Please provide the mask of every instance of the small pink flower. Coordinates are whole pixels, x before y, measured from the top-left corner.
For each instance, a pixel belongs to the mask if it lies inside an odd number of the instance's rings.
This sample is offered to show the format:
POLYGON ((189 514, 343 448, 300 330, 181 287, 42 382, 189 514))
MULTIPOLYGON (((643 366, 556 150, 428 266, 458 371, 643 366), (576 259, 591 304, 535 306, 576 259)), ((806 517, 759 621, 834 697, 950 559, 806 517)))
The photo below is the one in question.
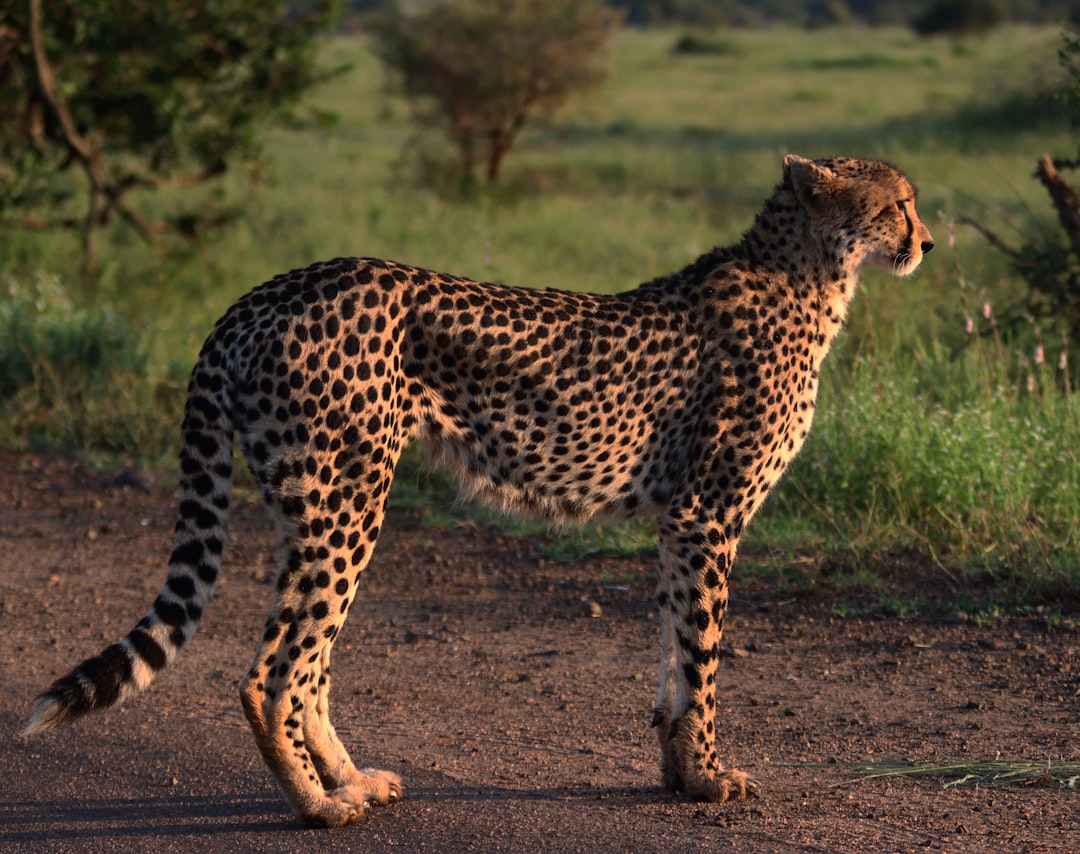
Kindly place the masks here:
POLYGON ((984 317, 988 320, 992 318, 992 309, 989 301, 985 301, 983 307, 983 311, 984 317))
POLYGON ((1035 380, 1033 374, 1029 373, 1027 377, 1027 391, 1032 394, 1035 390, 1035 380))
POLYGON ((974 323, 972 318, 969 315, 966 319, 965 328, 967 334, 969 335, 973 334, 974 330, 974 323))
POLYGON ((947 244, 949 248, 954 248, 956 240, 955 235, 954 223, 950 221, 948 225, 948 231, 947 244))
POLYGON ((1040 365, 1044 363, 1045 359, 1044 350, 1042 345, 1038 345, 1035 350, 1034 356, 1034 360, 1036 365, 1040 365))

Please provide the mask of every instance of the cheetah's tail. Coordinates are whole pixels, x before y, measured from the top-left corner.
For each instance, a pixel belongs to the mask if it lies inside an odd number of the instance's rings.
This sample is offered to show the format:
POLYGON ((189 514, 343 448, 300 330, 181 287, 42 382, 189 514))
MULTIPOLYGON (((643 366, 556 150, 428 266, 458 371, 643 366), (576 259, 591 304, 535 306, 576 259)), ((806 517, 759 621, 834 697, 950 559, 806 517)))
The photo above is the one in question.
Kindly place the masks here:
POLYGON ((220 379, 228 373, 220 368, 221 350, 211 335, 191 376, 182 431, 180 492, 174 543, 167 579, 148 613, 123 639, 112 644, 96 656, 84 661, 40 695, 23 735, 32 736, 90 712, 111 707, 146 688, 158 672, 171 662, 182 645, 194 634, 210 598, 220 569, 232 483, 232 389, 220 379))

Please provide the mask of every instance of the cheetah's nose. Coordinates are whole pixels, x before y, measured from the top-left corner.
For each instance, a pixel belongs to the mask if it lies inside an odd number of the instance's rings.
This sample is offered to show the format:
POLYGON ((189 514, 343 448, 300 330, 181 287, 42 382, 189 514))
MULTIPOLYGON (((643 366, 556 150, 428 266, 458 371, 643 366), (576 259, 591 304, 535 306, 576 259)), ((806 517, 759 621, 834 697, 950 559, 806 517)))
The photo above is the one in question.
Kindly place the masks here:
POLYGON ((923 254, 929 253, 933 249, 935 245, 934 241, 930 240, 921 242, 921 247, 923 254))

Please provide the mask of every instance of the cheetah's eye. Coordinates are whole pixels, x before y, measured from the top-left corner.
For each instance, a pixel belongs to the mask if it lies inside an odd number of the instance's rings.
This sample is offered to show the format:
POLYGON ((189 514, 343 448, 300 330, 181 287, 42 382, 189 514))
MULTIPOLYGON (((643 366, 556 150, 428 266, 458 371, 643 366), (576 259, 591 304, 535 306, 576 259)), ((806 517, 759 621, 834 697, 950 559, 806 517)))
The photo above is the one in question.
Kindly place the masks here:
POLYGON ((897 209, 904 213, 905 210, 905 201, 900 200, 895 203, 897 209))

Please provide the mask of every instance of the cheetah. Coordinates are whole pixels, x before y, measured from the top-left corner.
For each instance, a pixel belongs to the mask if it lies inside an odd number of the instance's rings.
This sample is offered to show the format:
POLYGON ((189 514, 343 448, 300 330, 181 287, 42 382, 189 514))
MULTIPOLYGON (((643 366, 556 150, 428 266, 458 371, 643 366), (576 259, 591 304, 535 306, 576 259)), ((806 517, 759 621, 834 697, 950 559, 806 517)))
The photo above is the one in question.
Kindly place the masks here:
POLYGON ((755 795, 758 787, 744 772, 724 767, 717 752, 716 675, 732 565, 742 530, 805 441, 812 420, 821 365, 844 320, 863 265, 910 275, 935 244, 915 210, 916 190, 904 174, 882 162, 844 157, 810 160, 789 154, 783 161, 783 178, 737 246, 711 250, 682 270, 615 296, 527 289, 478 282, 372 258, 335 259, 277 277, 243 297, 216 323, 193 368, 182 426, 180 497, 167 579, 148 613, 128 634, 56 681, 37 701, 26 735, 115 704, 146 688, 197 630, 222 564, 235 435, 279 528, 280 563, 273 600, 253 663, 240 682, 240 698, 258 748, 292 807, 308 825, 343 826, 402 796, 397 774, 354 766, 328 718, 330 653, 381 531, 396 463, 407 444, 419 440, 460 482, 462 494, 513 511, 560 521, 648 514, 657 517, 659 554, 660 674, 652 724, 659 742, 662 783, 713 803, 755 795))

